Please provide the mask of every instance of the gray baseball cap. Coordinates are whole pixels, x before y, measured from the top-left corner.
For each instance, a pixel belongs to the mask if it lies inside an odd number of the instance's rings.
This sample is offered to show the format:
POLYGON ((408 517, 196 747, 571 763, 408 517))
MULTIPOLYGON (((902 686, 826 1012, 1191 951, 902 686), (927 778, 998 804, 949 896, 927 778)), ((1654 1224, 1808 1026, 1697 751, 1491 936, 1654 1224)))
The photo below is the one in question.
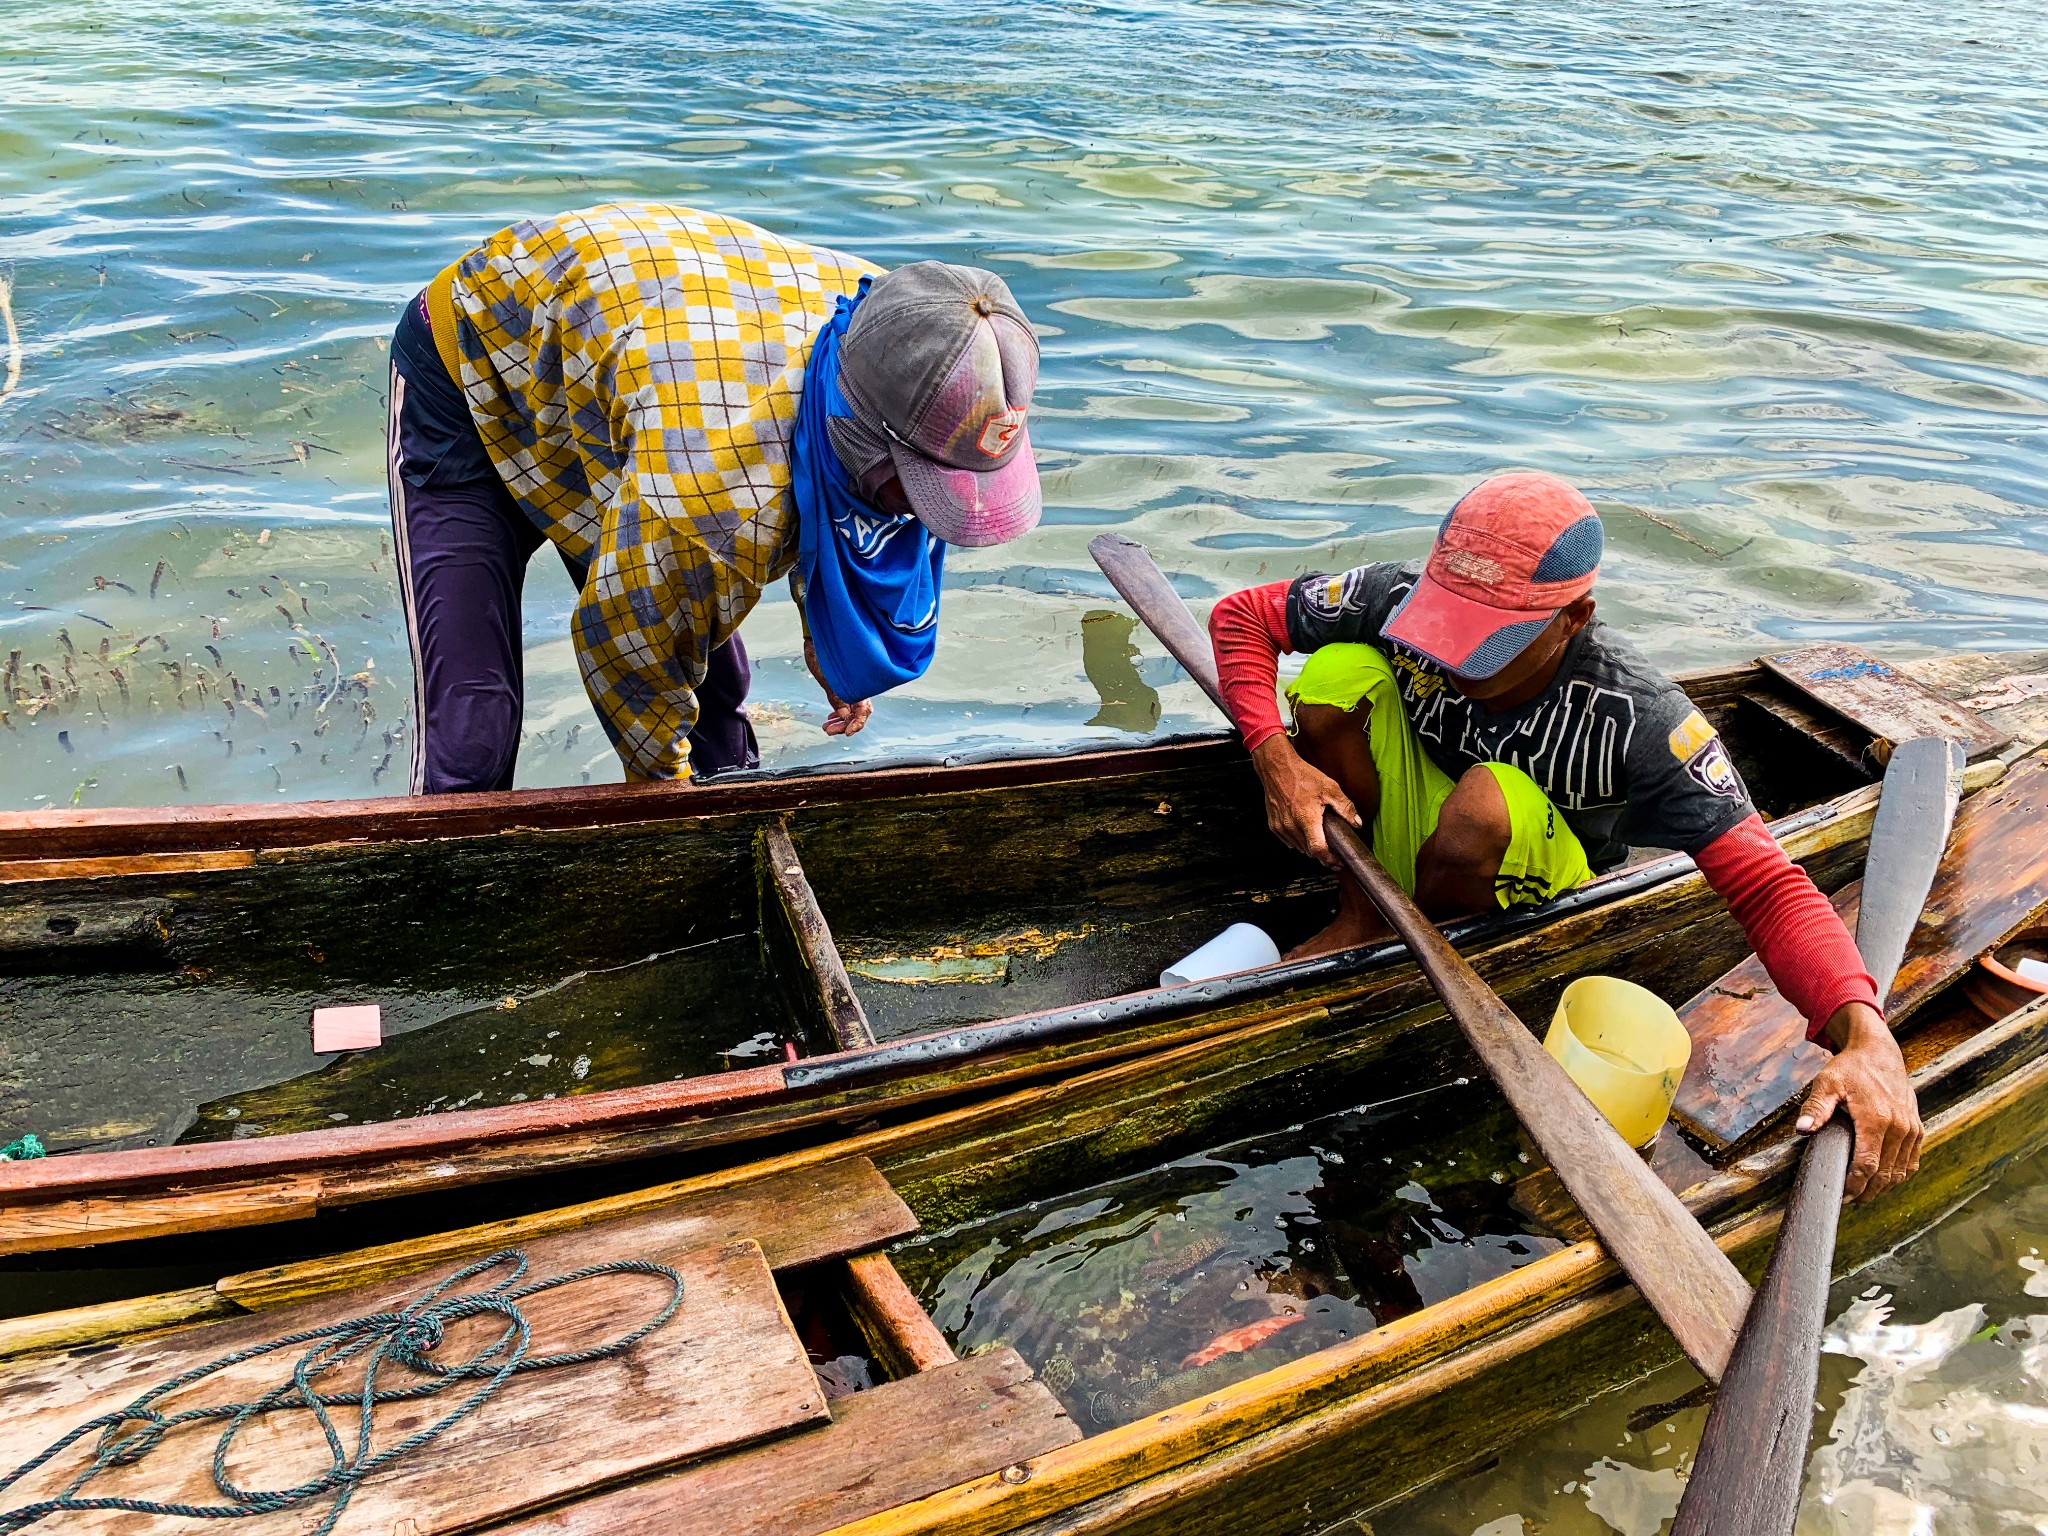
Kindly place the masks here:
POLYGON ((843 451, 864 438, 871 446, 868 463, 844 463, 856 479, 878 461, 884 442, 913 510, 930 532, 949 544, 986 547, 1016 538, 1038 524, 1043 506, 1026 420, 1036 380, 1039 351, 1036 338, 1003 279, 980 268, 920 261, 876 277, 841 342, 839 383, 860 431, 832 436, 843 451))

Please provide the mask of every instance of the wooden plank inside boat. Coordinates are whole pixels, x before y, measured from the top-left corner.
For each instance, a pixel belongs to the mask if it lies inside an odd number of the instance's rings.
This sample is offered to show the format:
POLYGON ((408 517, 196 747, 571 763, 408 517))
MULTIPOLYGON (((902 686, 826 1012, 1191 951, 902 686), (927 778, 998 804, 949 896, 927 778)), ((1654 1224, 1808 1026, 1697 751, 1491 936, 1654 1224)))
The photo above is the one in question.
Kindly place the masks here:
POLYGON ((875 1034, 855 994, 829 924, 812 889, 791 838, 785 817, 769 823, 760 833, 755 854, 761 890, 763 944, 770 954, 770 970, 788 970, 800 993, 799 1008, 816 1019, 821 1030, 842 1051, 874 1046, 875 1034))
POLYGON ((948 1341, 917 1301, 886 1254, 878 1252, 858 1255, 848 1262, 849 1302, 854 1319, 875 1358, 895 1376, 910 1376, 948 1364, 956 1358, 948 1341))
POLYGON ((730 1185, 717 1181, 700 1195, 679 1191, 650 1208, 644 1197, 633 1195, 357 1251, 331 1259, 316 1259, 228 1276, 218 1283, 220 1293, 251 1309, 274 1308, 314 1296, 561 1233, 581 1233, 583 1263, 628 1256, 651 1247, 702 1247, 744 1238, 758 1240, 777 1271, 855 1255, 916 1231, 917 1219, 868 1158, 858 1155, 730 1185))
POLYGON ((1762 665, 1794 688, 1872 733, 1882 743, 1881 754, 1888 754, 1890 746, 1923 735, 1935 735, 1963 743, 1970 759, 1996 752, 2012 738, 1970 710, 1955 705, 1897 667, 1855 646, 1829 643, 1762 658, 1762 665))
MULTIPOLYGON (((2017 764, 2000 783, 1963 802, 1914 943, 1894 985, 1890 1009, 1900 1019, 1979 956, 2048 905, 2048 759, 2034 757, 2017 764)), ((1729 1147, 1764 1123, 1801 1092, 1827 1058, 1824 1048, 1805 1041, 1805 1022, 1779 993, 1754 956, 1688 1003, 1681 1013, 1694 1040, 1693 1055, 1673 1109, 1685 1127, 1715 1149, 1729 1147)), ((1834 903, 1853 927, 1859 883, 1838 893, 1834 903)))
MULTIPOLYGON (((419 1536, 470 1529, 613 1482, 830 1419, 823 1394, 782 1305, 759 1244, 743 1240, 706 1248, 638 1244, 632 1256, 673 1266, 684 1284, 681 1310, 623 1354, 511 1377, 494 1397, 432 1442, 362 1485, 336 1529, 344 1534, 409 1530, 419 1536)), ((435 1272, 335 1296, 277 1315, 219 1323, 96 1355, 0 1369, 0 1466, 15 1467, 77 1425, 195 1367, 260 1343, 404 1305, 459 1269, 450 1264, 435 1272)), ((598 1275, 523 1298, 534 1356, 594 1349, 649 1322, 671 1299, 670 1284, 654 1274, 598 1275)), ((172 1431, 140 1463, 111 1469, 90 1484, 91 1495, 218 1506, 209 1465, 222 1425, 199 1420, 172 1431)), ((312 1417, 296 1413, 265 1415, 237 1438, 229 1472, 243 1487, 287 1488, 325 1468, 329 1457, 312 1417)), ((253 1400, 287 1377, 295 1348, 229 1367, 175 1394, 166 1408, 253 1400)), ((442 1396, 388 1404, 378 1412, 378 1445, 394 1444, 447 1414, 475 1388, 459 1384, 442 1396)), ((528 1246, 529 1281, 574 1271, 594 1260, 584 1235, 568 1234, 528 1246)), ((506 1328, 502 1314, 453 1320, 436 1352, 441 1359, 466 1360, 506 1328)), ((91 1460, 87 1449, 74 1447, 9 1491, 14 1502, 54 1493, 91 1460)), ((102 1510, 70 1517, 70 1529, 126 1533, 156 1528, 162 1517, 102 1510)), ((280 1533, 304 1529, 304 1509, 250 1516, 238 1529, 280 1533)), ((329 1378, 334 1391, 347 1391, 361 1380, 360 1363, 329 1378)), ((394 1364, 379 1384, 397 1388, 423 1379, 394 1364)), ((462 1283, 464 1291, 481 1291, 510 1270, 462 1283)))
POLYGON ((716 1532, 721 1536, 810 1536, 1001 1470, 1080 1439, 1081 1432, 1013 1350, 999 1349, 833 1401, 833 1424, 575 1503, 504 1528, 506 1536, 605 1536, 624 1531, 716 1532))
POLYGON ((217 1189, 151 1191, 133 1195, 117 1193, 46 1202, 17 1204, 0 1211, 0 1255, 37 1252, 95 1244, 108 1232, 126 1240, 307 1219, 317 1212, 320 1180, 311 1174, 286 1174, 267 1180, 217 1189))
MULTIPOLYGON (((1990 725, 2012 737, 2015 743, 2032 744, 2048 738, 2048 649, 2022 652, 1971 653, 1937 656, 1903 664, 1902 670, 1950 700, 1974 713, 1990 725)), ((2000 755, 2016 756, 2011 747, 2000 755)))

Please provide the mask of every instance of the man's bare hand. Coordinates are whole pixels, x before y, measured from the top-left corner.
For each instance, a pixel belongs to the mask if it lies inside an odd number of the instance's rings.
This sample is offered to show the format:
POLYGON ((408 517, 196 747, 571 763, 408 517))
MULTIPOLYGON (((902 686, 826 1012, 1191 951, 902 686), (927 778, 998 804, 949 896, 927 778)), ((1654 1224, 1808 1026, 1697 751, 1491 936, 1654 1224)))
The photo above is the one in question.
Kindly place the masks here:
POLYGON ((831 706, 831 711, 823 725, 823 730, 826 735, 845 736, 858 733, 868 722, 872 714, 872 704, 866 700, 848 701, 839 697, 825 680, 811 640, 806 636, 804 647, 805 663, 831 706))
POLYGON ((1332 808, 1355 827, 1361 824, 1360 814, 1338 783, 1304 760, 1285 736, 1276 736, 1261 744, 1251 755, 1264 787, 1269 827, 1283 843, 1335 869, 1338 861, 1327 846, 1323 826, 1325 808, 1332 808))
POLYGON ((1918 1169, 1923 1130, 1914 1092, 1900 1049, 1881 1017, 1865 1003, 1849 1003, 1835 1014, 1826 1031, 1838 1052, 1809 1085, 1796 1128, 1804 1134, 1820 1129, 1840 1107, 1854 1126, 1854 1154, 1845 1187, 1847 1198, 1865 1203, 1902 1182, 1918 1169))

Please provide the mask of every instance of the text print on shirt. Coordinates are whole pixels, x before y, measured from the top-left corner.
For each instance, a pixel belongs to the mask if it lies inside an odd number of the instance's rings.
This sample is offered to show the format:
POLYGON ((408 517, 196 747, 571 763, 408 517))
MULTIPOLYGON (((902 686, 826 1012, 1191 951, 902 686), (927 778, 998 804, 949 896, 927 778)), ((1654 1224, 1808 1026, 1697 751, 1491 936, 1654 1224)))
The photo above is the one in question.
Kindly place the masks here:
POLYGON ((1405 651, 1395 650, 1390 657, 1417 733, 1463 758, 1508 764, 1521 770, 1567 811, 1617 803, 1626 797, 1623 769, 1636 722, 1633 701, 1624 693, 1578 679, 1570 680, 1541 712, 1524 719, 1505 721, 1491 731, 1483 713, 1450 688, 1444 675, 1405 651))

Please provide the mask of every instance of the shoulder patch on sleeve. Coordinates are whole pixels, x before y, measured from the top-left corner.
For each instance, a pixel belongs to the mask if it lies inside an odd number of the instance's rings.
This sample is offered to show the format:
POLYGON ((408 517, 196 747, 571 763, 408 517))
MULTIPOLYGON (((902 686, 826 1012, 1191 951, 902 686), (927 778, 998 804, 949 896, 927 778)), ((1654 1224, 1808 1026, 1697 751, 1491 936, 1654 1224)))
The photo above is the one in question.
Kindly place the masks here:
POLYGON ((1689 713, 1671 730, 1668 740, 1672 756, 1681 763, 1686 763, 1704 748, 1717 740, 1716 733, 1702 714, 1696 709, 1689 713))
POLYGON ((1738 775, 1721 740, 1716 735, 1685 764, 1686 772, 1712 794, 1731 799, 1740 799, 1743 793, 1738 775))
POLYGON ((1310 615, 1319 620, 1330 621, 1347 611, 1365 607, 1364 588, 1365 568, 1356 568, 1342 573, 1313 576, 1303 580, 1299 589, 1301 598, 1310 615))

